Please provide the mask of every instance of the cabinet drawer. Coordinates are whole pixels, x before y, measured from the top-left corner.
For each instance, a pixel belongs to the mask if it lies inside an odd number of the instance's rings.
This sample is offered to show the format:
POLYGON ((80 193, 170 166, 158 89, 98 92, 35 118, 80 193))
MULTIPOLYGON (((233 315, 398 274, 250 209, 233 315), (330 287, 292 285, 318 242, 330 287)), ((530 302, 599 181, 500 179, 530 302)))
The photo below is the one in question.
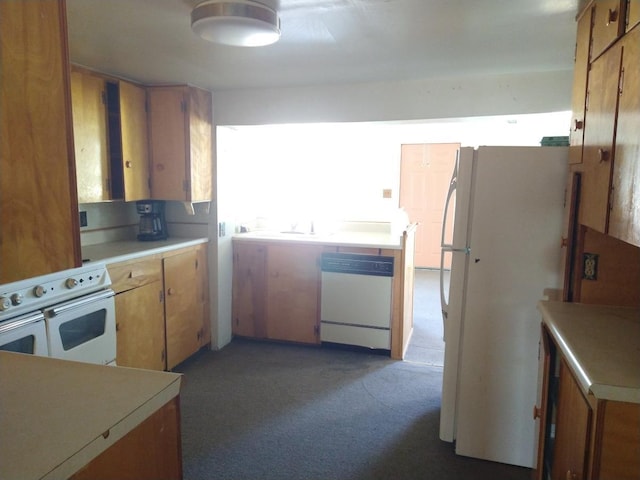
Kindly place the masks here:
POLYGON ((153 258, 139 261, 135 261, 110 265, 107 268, 112 281, 112 289, 117 293, 148 284, 153 282, 162 280, 162 271, 160 258, 153 258))
POLYGON ((592 48, 591 59, 593 60, 620 37, 624 33, 626 21, 625 12, 626 2, 623 0, 601 0, 594 3, 592 42, 592 48))

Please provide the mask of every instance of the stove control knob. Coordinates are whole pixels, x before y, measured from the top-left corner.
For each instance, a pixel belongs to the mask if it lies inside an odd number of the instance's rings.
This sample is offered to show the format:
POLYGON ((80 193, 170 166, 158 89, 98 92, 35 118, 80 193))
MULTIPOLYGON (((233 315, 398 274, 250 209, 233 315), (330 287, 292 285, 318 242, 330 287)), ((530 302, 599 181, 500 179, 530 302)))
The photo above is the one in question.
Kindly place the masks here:
POLYGON ((33 294, 38 298, 42 297, 46 292, 45 288, 41 285, 39 285, 35 287, 33 291, 33 294))
POLYGON ((7 297, 1 296, 0 299, 0 311, 4 311, 11 307, 11 300, 7 297))
POLYGON ((14 306, 20 305, 22 303, 23 297, 20 293, 14 293, 11 297, 11 301, 14 306))
POLYGON ((65 285, 68 289, 72 289, 76 287, 78 285, 78 281, 77 280, 73 278, 70 278, 66 280, 65 285))

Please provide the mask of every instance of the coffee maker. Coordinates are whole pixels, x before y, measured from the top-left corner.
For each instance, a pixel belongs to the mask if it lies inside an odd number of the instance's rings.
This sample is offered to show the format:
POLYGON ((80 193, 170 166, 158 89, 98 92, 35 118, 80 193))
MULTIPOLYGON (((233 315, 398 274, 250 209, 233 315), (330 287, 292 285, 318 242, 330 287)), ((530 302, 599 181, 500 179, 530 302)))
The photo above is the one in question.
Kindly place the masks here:
POLYGON ((140 216, 138 240, 143 241, 163 240, 168 238, 167 227, 165 217, 165 201, 161 200, 144 200, 136 202, 137 212, 140 216))

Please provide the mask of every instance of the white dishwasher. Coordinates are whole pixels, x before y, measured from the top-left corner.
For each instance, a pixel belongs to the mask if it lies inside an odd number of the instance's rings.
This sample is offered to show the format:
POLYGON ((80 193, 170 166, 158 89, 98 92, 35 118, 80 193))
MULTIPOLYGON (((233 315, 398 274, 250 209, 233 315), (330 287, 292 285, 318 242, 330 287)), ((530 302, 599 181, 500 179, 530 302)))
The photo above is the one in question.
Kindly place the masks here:
POLYGON ((344 253, 323 253, 321 259, 321 341, 325 342, 359 346, 375 349, 391 349, 391 322, 392 290, 394 266, 394 257, 344 253))

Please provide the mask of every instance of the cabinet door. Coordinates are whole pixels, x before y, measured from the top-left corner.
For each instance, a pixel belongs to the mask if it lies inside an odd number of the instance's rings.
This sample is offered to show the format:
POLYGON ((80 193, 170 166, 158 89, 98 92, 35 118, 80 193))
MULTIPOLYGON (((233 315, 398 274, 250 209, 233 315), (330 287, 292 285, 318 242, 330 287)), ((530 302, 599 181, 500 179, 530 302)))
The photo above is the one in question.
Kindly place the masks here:
POLYGON ((165 298, 165 309, 167 360, 167 368, 171 369, 194 353, 199 350, 202 324, 202 311, 197 299, 197 254, 195 248, 185 252, 163 259, 165 298))
POLYGON ((589 79, 589 88, 585 127, 583 153, 583 173, 581 186, 580 223, 600 232, 606 233, 609 209, 609 197, 613 160, 613 143, 618 94, 618 86, 622 49, 618 44, 592 63, 589 79))
POLYGON ((544 458, 548 411, 548 404, 551 358, 550 348, 549 344, 550 340, 546 330, 542 328, 538 357, 538 370, 537 403, 533 409, 533 417, 536 424, 536 440, 534 450, 534 458, 536 458, 536 466, 533 477, 536 480, 542 480, 544 477, 544 458))
POLYGON ((148 89, 151 168, 152 194, 153 198, 166 200, 189 201, 187 197, 187 157, 188 153, 186 116, 187 106, 186 87, 152 87, 148 89))
POLYGON ((233 274, 232 307, 233 311, 232 334, 237 335, 258 338, 267 338, 266 323, 266 245, 249 242, 233 242, 233 274))
POLYGON ((588 8, 578 20, 575 52, 573 85, 572 96, 572 117, 570 133, 569 163, 573 164, 582 162, 582 151, 584 131, 585 107, 588 80, 589 60, 589 49, 591 33, 591 20, 592 8, 588 8))
POLYGON ((64 2, 51 0, 34 2, 0 1, 0 204, 0 284, 11 282, 75 267, 81 264, 72 128, 69 69, 64 2))
POLYGON ((306 343, 319 343, 319 315, 320 275, 319 258, 323 247, 317 246, 306 246, 270 244, 268 248, 267 259, 267 336, 271 339, 285 340, 306 343))
POLYGON ((116 308, 117 355, 116 362, 118 366, 141 368, 157 370, 165 370, 165 336, 164 313, 162 298, 162 283, 157 281, 152 283, 117 294, 115 298, 116 308))
POLYGON ((145 89, 129 82, 119 81, 120 120, 121 128, 122 154, 122 166, 124 178, 124 201, 132 201, 150 198, 150 191, 147 117, 146 108, 146 93, 145 89))
POLYGON ((213 169, 212 152, 212 97, 209 91, 193 87, 188 87, 189 101, 188 105, 189 127, 188 139, 189 143, 188 169, 189 175, 189 184, 188 201, 194 202, 203 201, 208 201, 212 199, 212 173, 213 169))
POLYGON ((640 109, 640 29, 636 28, 622 39, 623 57, 620 84, 619 102, 617 119, 614 170, 612 184, 611 207, 608 234, 633 245, 640 246, 640 177, 640 118, 638 113, 640 109))
POLYGON ((594 3, 592 43, 592 58, 596 58, 619 37, 624 33, 625 25, 625 10, 626 0, 599 0, 594 3))
POLYGON ((197 296, 199 307, 201 311, 202 326, 201 327, 200 345, 205 346, 211 343, 210 305, 209 298, 209 281, 208 268, 207 245, 202 245, 197 248, 196 272, 197 274, 197 296))
POLYGON ((105 81, 102 77, 74 68, 71 73, 71 86, 74 140, 79 203, 86 203, 106 201, 110 199, 109 178, 109 166, 107 142, 107 122, 105 81))
POLYGON ((630 0, 627 5, 627 31, 629 31, 640 22, 640 3, 636 0, 630 0))
POLYGON ((591 410, 580 389, 563 359, 560 366, 558 401, 556 427, 556 433, 553 457, 552 480, 579 480, 586 479, 587 469, 587 451, 589 443, 591 416, 591 410))

